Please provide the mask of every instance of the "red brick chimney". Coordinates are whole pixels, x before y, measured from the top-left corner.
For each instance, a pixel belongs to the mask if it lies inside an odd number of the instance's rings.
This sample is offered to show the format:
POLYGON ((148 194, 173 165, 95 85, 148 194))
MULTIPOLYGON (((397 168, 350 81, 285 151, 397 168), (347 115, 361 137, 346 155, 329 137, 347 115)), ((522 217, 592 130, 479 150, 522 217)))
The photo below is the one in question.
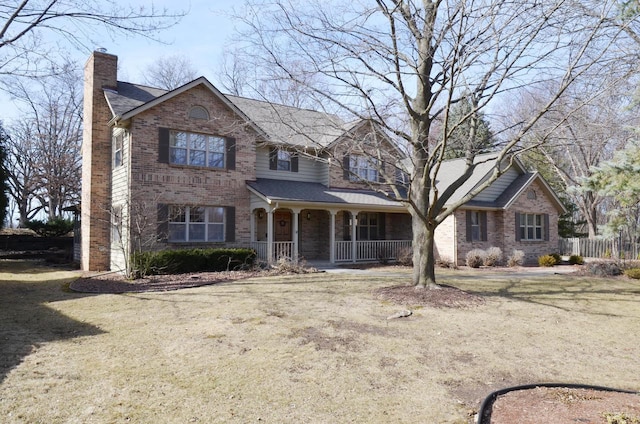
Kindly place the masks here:
POLYGON ((112 116, 104 95, 104 89, 117 89, 117 56, 95 50, 86 63, 84 71, 84 102, 83 125, 82 161, 81 235, 81 261, 82 269, 88 271, 108 270, 110 266, 110 208, 111 202, 110 193, 112 152, 111 141, 111 128, 108 123, 112 116))

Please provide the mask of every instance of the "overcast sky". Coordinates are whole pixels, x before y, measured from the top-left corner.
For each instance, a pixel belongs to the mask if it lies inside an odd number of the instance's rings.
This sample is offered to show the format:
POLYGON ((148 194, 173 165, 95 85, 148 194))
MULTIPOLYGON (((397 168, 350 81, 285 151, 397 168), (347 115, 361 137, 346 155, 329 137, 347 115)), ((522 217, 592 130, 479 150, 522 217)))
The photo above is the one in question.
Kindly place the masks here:
MULTIPOLYGON (((241 0, 193 0, 181 2, 173 0, 153 0, 154 5, 174 10, 189 10, 188 15, 183 18, 180 23, 164 32, 158 37, 168 44, 159 43, 140 37, 133 38, 120 35, 114 39, 105 33, 101 38, 101 43, 93 48, 106 48, 108 53, 118 56, 119 66, 118 80, 133 82, 143 82, 142 71, 159 57, 179 54, 187 57, 199 75, 204 75, 215 84, 216 80, 215 75, 224 50, 234 32, 234 24, 228 16, 233 6, 238 7, 242 5, 241 0)), ((16 105, 5 93, 0 91, 0 119, 6 124, 18 115, 16 105)), ((73 59, 82 67, 90 54, 90 50, 70 50, 73 59)), ((150 1, 134 1, 130 3, 149 5, 150 1)))

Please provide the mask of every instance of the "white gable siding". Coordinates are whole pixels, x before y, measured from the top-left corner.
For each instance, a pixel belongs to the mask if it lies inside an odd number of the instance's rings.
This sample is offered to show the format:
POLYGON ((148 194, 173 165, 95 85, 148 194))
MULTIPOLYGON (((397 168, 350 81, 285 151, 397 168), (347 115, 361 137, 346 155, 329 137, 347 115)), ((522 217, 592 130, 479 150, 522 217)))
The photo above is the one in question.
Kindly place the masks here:
POLYGON ((518 171, 512 167, 511 169, 501 176, 490 186, 477 195, 473 200, 478 201, 492 202, 496 200, 519 175, 518 171))
POLYGON ((256 150, 256 178, 264 178, 284 180, 321 183, 326 184, 326 170, 327 164, 323 162, 300 156, 298 160, 298 172, 282 171, 269 170, 269 149, 265 147, 258 147, 256 150))
POLYGON ((113 136, 121 134, 124 135, 122 155, 122 166, 114 167, 114 148, 112 139, 112 155, 111 159, 112 169, 111 194, 112 202, 109 214, 113 224, 113 216, 114 210, 118 209, 122 217, 123 225, 122 232, 120 240, 111 239, 110 254, 110 270, 125 272, 126 268, 126 263, 125 256, 128 251, 129 236, 126 224, 129 218, 129 203, 128 199, 130 166, 130 133, 120 128, 115 128, 113 132, 113 136))

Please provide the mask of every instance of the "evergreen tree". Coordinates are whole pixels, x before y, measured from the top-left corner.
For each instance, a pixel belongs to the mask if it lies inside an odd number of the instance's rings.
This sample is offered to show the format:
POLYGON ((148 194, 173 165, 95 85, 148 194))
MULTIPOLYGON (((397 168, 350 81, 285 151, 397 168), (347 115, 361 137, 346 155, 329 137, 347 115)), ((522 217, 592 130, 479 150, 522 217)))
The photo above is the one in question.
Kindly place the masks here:
POLYGON ((612 209, 609 213, 605 234, 612 235, 618 235, 624 233, 631 239, 637 239, 640 235, 640 178, 640 142, 635 141, 628 144, 626 148, 616 153, 612 159, 593 169, 593 175, 584 182, 583 189, 594 191, 610 197, 617 207, 612 209))
POLYGON ((490 150, 493 143, 493 135, 490 129, 490 125, 485 119, 483 114, 478 111, 469 97, 465 97, 451 107, 446 130, 448 132, 447 143, 445 154, 445 159, 451 159, 463 157, 471 150, 476 154, 482 153, 490 150))

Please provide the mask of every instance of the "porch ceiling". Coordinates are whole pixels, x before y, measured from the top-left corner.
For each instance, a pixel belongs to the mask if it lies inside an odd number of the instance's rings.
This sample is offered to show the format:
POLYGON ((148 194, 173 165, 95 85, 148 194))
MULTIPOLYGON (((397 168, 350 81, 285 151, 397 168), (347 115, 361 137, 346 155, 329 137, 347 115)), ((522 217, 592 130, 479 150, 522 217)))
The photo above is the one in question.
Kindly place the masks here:
POLYGON ((302 182, 268 179, 259 179, 246 182, 248 189, 269 204, 277 203, 283 204, 293 204, 311 207, 326 208, 330 207, 384 210, 398 212, 406 212, 406 207, 400 202, 389 199, 384 194, 369 190, 361 190, 330 188, 318 183, 302 182))

